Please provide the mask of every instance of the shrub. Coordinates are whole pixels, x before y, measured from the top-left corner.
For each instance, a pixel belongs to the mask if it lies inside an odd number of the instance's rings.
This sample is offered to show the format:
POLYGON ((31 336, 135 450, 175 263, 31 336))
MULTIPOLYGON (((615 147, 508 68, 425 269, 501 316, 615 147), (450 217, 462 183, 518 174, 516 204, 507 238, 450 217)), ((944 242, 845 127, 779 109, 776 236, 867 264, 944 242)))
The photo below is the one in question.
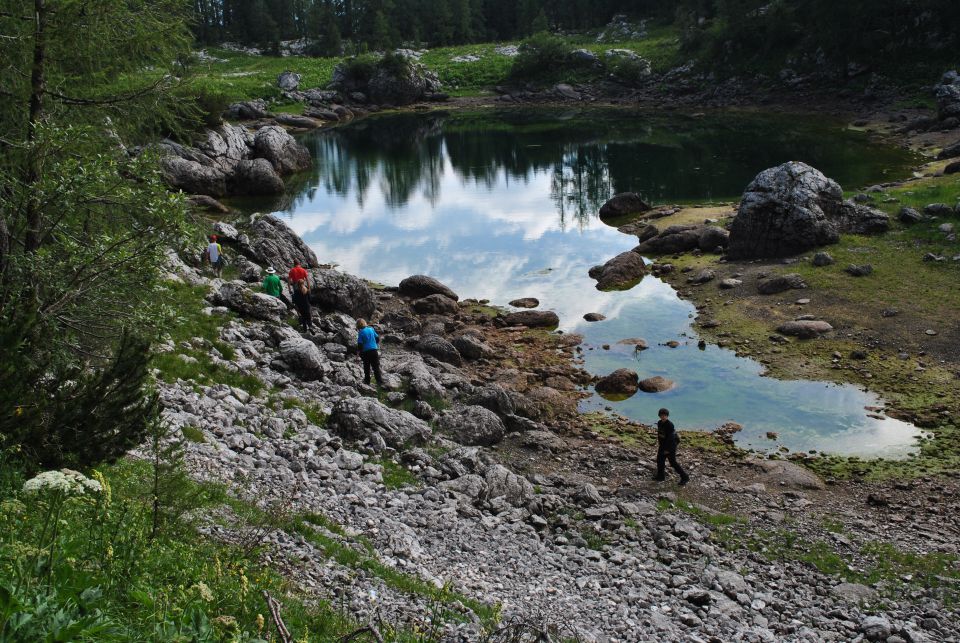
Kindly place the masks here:
POLYGON ((634 59, 623 57, 619 57, 611 56, 606 61, 606 65, 609 72, 616 80, 628 85, 637 85, 650 76, 650 63, 643 59, 634 59))
POLYGON ((371 54, 363 54, 346 59, 337 66, 333 75, 333 84, 342 91, 355 91, 361 88, 365 88, 374 74, 378 63, 377 57, 371 54))
POLYGON ((214 89, 202 88, 197 93, 195 100, 201 119, 205 125, 214 126, 221 124, 223 114, 231 102, 230 97, 225 91, 214 89))
POLYGON ((541 76, 547 76, 561 69, 568 67, 571 63, 570 44, 565 40, 548 32, 540 32, 523 41, 519 48, 519 53, 515 58, 510 73, 511 77, 519 79, 529 79, 541 76))

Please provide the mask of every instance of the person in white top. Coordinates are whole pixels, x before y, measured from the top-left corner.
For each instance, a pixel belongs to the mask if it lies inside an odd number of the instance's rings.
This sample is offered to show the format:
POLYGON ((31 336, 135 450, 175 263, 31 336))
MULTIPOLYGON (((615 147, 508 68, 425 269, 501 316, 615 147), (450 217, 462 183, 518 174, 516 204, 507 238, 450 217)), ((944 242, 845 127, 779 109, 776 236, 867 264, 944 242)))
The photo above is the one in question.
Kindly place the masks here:
POLYGON ((223 264, 223 253, 220 244, 218 243, 216 235, 210 235, 209 239, 210 241, 204 253, 206 259, 215 270, 217 277, 221 276, 223 264))

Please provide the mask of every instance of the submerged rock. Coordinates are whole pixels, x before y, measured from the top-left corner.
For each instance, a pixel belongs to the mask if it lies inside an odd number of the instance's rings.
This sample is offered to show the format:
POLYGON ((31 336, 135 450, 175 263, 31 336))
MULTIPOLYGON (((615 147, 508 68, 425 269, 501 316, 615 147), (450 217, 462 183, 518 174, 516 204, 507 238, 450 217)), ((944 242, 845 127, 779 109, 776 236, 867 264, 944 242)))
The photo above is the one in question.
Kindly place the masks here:
POLYGON ((675 382, 661 376, 655 376, 643 380, 639 382, 639 389, 648 393, 656 393, 669 391, 675 387, 675 382))
POLYGON ((589 271, 589 276, 597 280, 596 288, 603 291, 610 290, 622 290, 631 288, 641 280, 646 272, 646 268, 642 256, 632 251, 622 253, 611 259, 601 266, 596 266, 589 271))
POLYGON ((599 380, 595 385, 595 389, 599 394, 614 395, 632 395, 637 392, 638 388, 639 376, 634 370, 623 368, 615 371, 599 380))
POLYGON ((555 312, 551 311, 540 311, 529 310, 510 313, 502 317, 507 326, 526 326, 532 328, 553 328, 559 325, 559 318, 555 312))

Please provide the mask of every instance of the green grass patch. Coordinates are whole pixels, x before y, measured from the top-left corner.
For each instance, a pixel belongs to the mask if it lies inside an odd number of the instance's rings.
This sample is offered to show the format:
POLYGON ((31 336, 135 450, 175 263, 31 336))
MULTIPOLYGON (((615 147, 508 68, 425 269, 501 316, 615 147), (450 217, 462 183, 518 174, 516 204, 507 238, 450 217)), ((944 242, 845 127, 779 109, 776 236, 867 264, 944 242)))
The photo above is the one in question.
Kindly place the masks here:
POLYGON ((257 555, 205 538, 198 538, 194 525, 185 519, 167 523, 155 534, 152 529, 151 464, 141 461, 124 460, 103 468, 99 480, 107 486, 108 492, 66 499, 49 493, 39 496, 26 496, 19 490, 23 479, 5 462, 0 491, 0 623, 4 640, 249 641, 267 638, 272 628, 261 591, 266 591, 282 602, 285 622, 297 638, 309 633, 313 640, 334 640, 354 630, 358 625, 326 601, 301 597, 284 577, 257 562, 257 555))
POLYGON ((659 499, 656 506, 659 511, 667 511, 675 509, 696 517, 702 522, 716 527, 738 524, 745 524, 747 521, 745 519, 725 513, 708 511, 701 507, 692 504, 682 499, 672 502, 665 499, 659 499))
POLYGON ((155 354, 150 363, 160 371, 160 376, 164 381, 191 380, 203 385, 226 384, 256 394, 264 389, 263 382, 256 376, 231 370, 212 362, 210 358, 210 349, 215 349, 224 359, 229 360, 235 357, 235 350, 219 337, 220 328, 227 322, 237 317, 233 314, 219 315, 205 315, 202 310, 206 288, 168 282, 160 293, 167 320, 162 329, 169 336, 175 347, 173 352, 155 354))
POLYGON ((399 489, 407 487, 414 487, 419 485, 419 481, 415 475, 404 466, 388 458, 377 459, 372 461, 382 467, 382 479, 385 486, 390 489, 399 489))
POLYGON ((284 397, 281 403, 283 408, 288 410, 295 408, 299 409, 303 411, 309 423, 318 427, 324 427, 329 417, 321 407, 312 403, 289 397, 284 397))
POLYGON ((182 427, 181 432, 184 438, 189 441, 195 443, 205 443, 206 439, 202 430, 196 427, 190 425, 182 427))
POLYGON ((365 546, 354 546, 326 535, 311 526, 314 523, 303 520, 295 520, 288 526, 298 533, 341 565, 366 572, 380 579, 391 588, 409 594, 424 597, 448 609, 441 610, 440 619, 445 620, 463 621, 466 617, 459 611, 465 608, 473 612, 489 630, 500 620, 500 606, 491 606, 454 591, 449 585, 439 587, 416 576, 402 572, 379 561, 365 546))
MULTIPOLYGON (((720 529, 718 539, 723 546, 732 549, 745 549, 759 554, 771 561, 797 561, 809 565, 824 574, 848 581, 876 587, 883 598, 897 599, 907 589, 931 589, 946 605, 955 605, 960 599, 960 556, 940 552, 922 553, 904 551, 887 542, 870 542, 854 547, 853 551, 838 551, 831 543, 821 540, 808 540, 788 529, 745 531, 732 526, 720 529)), ((830 524, 827 530, 836 534, 837 524, 830 524)))

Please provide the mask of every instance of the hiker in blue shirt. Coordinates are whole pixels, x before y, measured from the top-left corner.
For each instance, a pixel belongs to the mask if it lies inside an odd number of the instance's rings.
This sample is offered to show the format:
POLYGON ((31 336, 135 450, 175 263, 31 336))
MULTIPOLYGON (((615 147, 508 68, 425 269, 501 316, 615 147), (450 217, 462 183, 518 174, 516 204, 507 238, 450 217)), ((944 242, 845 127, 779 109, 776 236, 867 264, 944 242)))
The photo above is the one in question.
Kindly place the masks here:
POLYGON ((364 383, 369 385, 371 381, 371 367, 373 370, 376 380, 378 386, 382 386, 383 378, 380 366, 379 353, 379 338, 375 330, 362 319, 358 319, 356 325, 358 330, 357 345, 364 369, 364 383))

